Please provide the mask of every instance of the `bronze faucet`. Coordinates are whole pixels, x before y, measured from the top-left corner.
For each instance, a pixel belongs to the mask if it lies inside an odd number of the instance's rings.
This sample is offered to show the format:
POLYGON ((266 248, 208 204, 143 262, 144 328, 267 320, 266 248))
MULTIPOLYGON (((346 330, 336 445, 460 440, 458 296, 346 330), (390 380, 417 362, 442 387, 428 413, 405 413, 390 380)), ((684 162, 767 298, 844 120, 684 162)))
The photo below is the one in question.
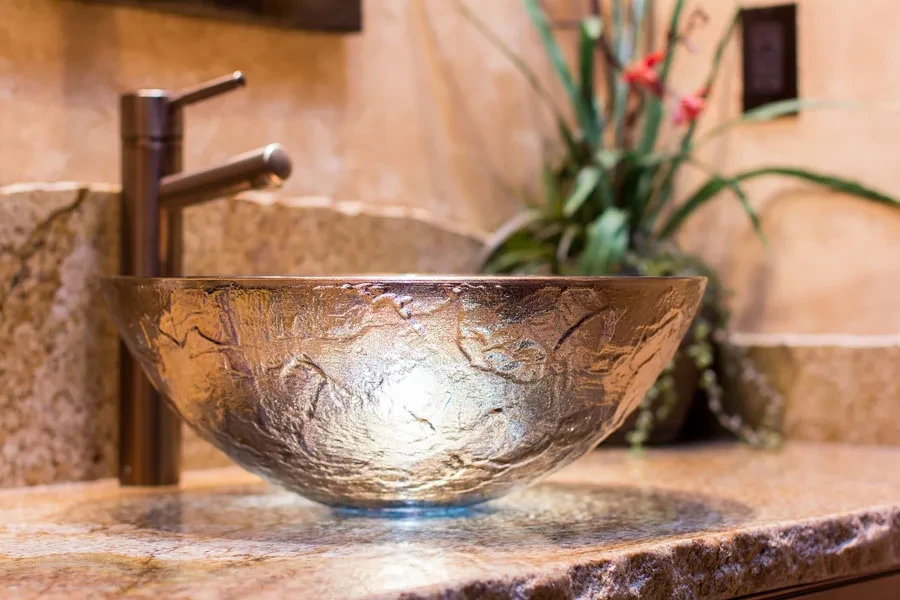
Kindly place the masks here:
MULTIPOLYGON (((121 96, 122 180, 122 243, 121 274, 148 277, 170 277, 182 275, 182 208, 245 190, 279 183, 290 175, 291 160, 277 143, 235 157, 215 167, 182 173, 183 107, 245 85, 245 79, 239 71, 179 93, 147 88, 121 96)), ((121 367, 119 451, 119 480, 122 485, 166 485, 178 483, 180 472, 180 420, 153 387, 124 346, 120 352, 121 367)))

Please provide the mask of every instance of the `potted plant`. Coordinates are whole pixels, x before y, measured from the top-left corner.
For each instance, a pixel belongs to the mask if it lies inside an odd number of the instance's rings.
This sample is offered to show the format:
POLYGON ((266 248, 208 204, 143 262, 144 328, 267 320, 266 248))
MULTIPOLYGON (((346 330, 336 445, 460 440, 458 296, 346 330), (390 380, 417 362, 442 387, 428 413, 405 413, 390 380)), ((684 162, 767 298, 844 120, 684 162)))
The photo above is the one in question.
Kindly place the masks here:
POLYGON ((543 168, 543 194, 498 230, 484 251, 483 270, 489 273, 576 275, 707 275, 711 280, 703 306, 677 356, 646 397, 626 436, 633 445, 653 441, 653 431, 665 433, 654 441, 667 441, 676 436, 698 386, 705 392, 711 411, 725 428, 755 445, 772 446, 780 441, 774 422, 778 403, 773 401, 771 417, 756 429, 723 411, 715 345, 724 343, 728 317, 724 302, 724 291, 712 268, 681 250, 674 239, 685 221, 707 202, 730 195, 740 202, 758 235, 766 243, 760 221, 742 186, 746 181, 767 175, 791 178, 873 201, 900 207, 897 199, 853 181, 792 166, 763 166, 730 175, 718 172, 696 159, 695 148, 739 123, 765 121, 823 104, 800 100, 771 103, 749 111, 734 121, 724 123, 700 137, 696 135, 697 121, 703 114, 707 97, 716 80, 723 54, 740 20, 738 10, 717 42, 704 87, 692 93, 680 93, 670 84, 669 73, 681 46, 690 45, 690 31, 705 19, 701 11, 685 15, 685 0, 675 1, 668 23, 668 37, 663 50, 647 53, 643 33, 647 2, 613 0, 605 13, 594 0, 591 14, 577 22, 578 40, 577 65, 568 65, 549 21, 537 0, 522 0, 569 104, 565 111, 534 71, 460 0, 454 0, 459 11, 515 65, 554 115, 562 154, 543 168), (707 180, 688 194, 679 194, 674 183, 685 164, 706 171, 707 180))

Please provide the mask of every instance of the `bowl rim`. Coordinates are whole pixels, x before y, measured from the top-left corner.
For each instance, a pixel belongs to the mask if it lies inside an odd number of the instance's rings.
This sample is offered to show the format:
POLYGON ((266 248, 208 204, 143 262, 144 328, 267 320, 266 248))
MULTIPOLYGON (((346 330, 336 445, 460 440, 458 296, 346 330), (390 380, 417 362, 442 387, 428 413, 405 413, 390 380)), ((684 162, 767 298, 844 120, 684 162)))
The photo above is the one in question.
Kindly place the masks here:
POLYGON ((602 283, 636 285, 643 283, 705 283, 708 278, 702 275, 680 276, 552 276, 530 275, 469 275, 373 274, 361 275, 357 274, 317 276, 284 276, 278 275, 256 276, 186 276, 169 277, 119 275, 102 275, 101 281, 113 283, 121 283, 183 285, 214 285, 218 286, 231 284, 265 286, 275 284, 324 284, 328 285, 341 284, 418 283, 427 284, 437 283, 516 284, 531 284, 536 285, 565 284, 569 285, 602 283))

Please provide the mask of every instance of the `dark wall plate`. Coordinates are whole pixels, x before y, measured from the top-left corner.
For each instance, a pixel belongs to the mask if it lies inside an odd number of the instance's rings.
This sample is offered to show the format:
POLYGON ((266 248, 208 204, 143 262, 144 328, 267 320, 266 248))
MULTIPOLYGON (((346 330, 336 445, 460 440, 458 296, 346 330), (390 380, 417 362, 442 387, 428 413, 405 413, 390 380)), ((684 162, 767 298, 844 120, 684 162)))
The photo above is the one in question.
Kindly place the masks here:
POLYGON ((743 109, 746 111, 771 102, 798 98, 797 21, 797 4, 785 4, 776 6, 747 9, 741 11, 743 63, 743 109))
POLYGON ((115 5, 126 5, 204 17, 208 17, 247 22, 283 28, 333 32, 359 32, 362 28, 362 0, 83 0, 87 2, 115 5))

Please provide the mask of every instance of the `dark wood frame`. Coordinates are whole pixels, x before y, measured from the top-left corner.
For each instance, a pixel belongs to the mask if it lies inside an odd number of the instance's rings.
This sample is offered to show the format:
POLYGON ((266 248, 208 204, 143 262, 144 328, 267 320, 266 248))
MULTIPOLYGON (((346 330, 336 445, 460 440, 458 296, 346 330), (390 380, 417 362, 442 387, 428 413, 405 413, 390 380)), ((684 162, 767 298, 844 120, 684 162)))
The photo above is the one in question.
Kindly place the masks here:
POLYGON ((194 16, 252 23, 282 28, 330 32, 358 32, 362 30, 362 0, 291 0, 294 6, 288 12, 284 12, 274 3, 267 8, 265 0, 256 0, 260 7, 255 10, 249 0, 246 8, 223 6, 229 2, 218 1, 223 5, 215 6, 216 0, 82 0, 86 2, 114 5, 124 5, 161 11, 172 12, 194 16))
POLYGON ((786 600, 795 598, 809 600, 895 600, 900 597, 900 569, 886 572, 844 577, 815 583, 802 584, 788 588, 740 597, 734 600, 786 600))

